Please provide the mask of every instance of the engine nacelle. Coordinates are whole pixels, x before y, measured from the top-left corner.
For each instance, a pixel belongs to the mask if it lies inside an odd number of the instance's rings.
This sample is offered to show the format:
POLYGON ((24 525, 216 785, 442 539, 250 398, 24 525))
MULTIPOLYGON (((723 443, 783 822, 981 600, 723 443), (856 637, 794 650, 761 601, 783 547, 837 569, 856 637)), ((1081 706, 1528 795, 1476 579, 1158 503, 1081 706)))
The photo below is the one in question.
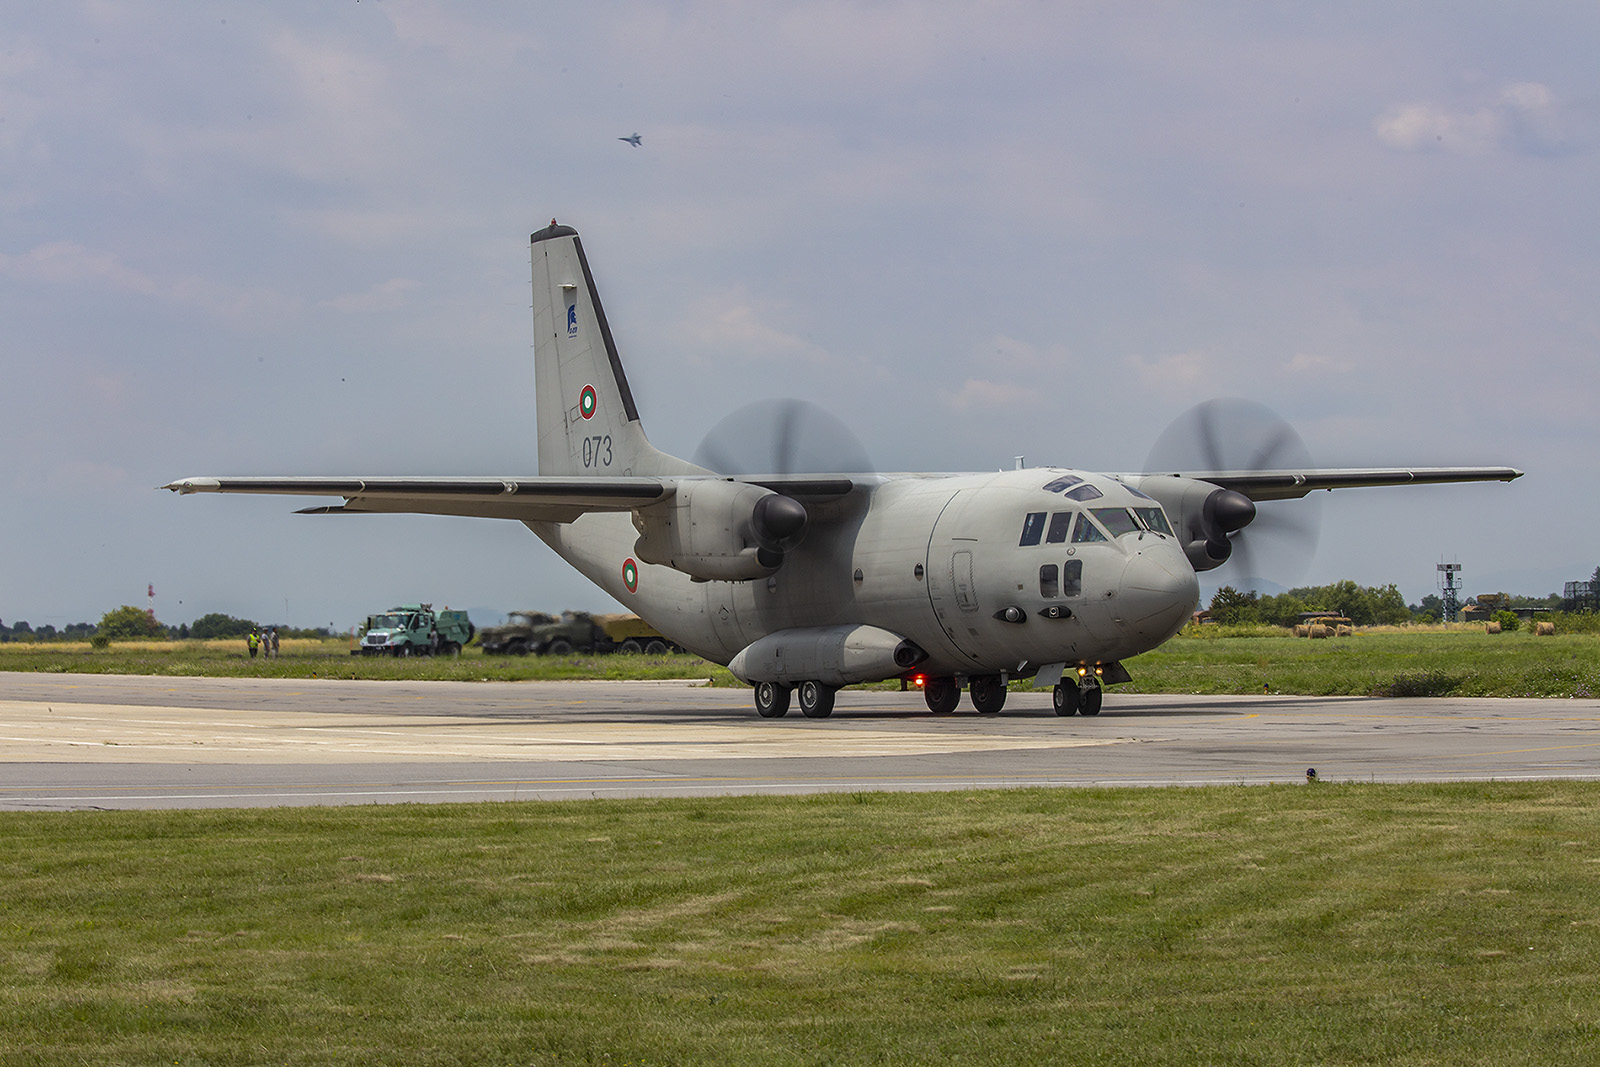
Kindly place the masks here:
POLYGON ((1233 549, 1228 536, 1241 530, 1255 518, 1255 504, 1242 493, 1196 479, 1166 475, 1149 475, 1126 479, 1127 483, 1155 499, 1160 503, 1182 541, 1186 556, 1196 572, 1210 570, 1227 561, 1233 549))
POLYGON ((811 679, 832 687, 896 677, 925 660, 928 654, 912 641, 890 631, 867 625, 842 625, 830 627, 791 628, 767 635, 739 652, 728 665, 731 672, 746 683, 771 682, 794 684, 811 679))
POLYGON ((636 511, 633 522, 640 533, 634 553, 644 562, 670 566, 699 580, 738 581, 766 577, 782 565, 784 550, 796 540, 806 524, 807 514, 799 502, 759 486, 722 479, 686 479, 679 482, 670 501, 636 511))

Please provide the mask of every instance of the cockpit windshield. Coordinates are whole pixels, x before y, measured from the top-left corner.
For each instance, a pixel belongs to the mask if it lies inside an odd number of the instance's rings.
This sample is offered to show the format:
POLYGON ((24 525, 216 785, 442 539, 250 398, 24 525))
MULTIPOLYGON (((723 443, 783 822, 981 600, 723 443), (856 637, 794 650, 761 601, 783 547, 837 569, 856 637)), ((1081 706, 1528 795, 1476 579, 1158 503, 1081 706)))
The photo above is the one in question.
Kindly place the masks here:
POLYGON ((1092 511, 1095 517, 1114 538, 1127 533, 1134 533, 1140 531, 1140 526, 1126 508, 1099 508, 1092 511))
POLYGON ((1134 513, 1143 524, 1153 532, 1170 536, 1174 536, 1173 530, 1159 505, 1154 507, 1137 507, 1133 509, 1134 513))

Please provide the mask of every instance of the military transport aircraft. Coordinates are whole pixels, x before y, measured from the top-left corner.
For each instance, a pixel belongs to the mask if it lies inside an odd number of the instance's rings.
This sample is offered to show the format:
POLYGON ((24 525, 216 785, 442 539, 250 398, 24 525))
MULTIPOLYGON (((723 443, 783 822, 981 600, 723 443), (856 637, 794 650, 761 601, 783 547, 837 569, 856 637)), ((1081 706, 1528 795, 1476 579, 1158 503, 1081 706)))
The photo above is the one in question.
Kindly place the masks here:
POLYGON ((1012 678, 1052 687, 1058 715, 1099 713, 1103 686, 1131 680, 1122 662, 1175 636, 1198 606, 1198 573, 1222 565, 1260 502, 1302 497, 1317 489, 1515 479, 1522 472, 1509 468, 1193 470, 1122 476, 1053 467, 972 474, 776 473, 728 475, 660 452, 648 442, 578 234, 553 222, 531 236, 539 475, 495 477, 189 477, 164 486, 173 491, 338 496, 343 504, 310 508, 305 513, 420 513, 519 520, 589 579, 686 649, 723 665, 752 687, 761 716, 783 716, 795 694, 806 717, 828 717, 838 687, 897 677, 919 685, 930 710, 953 712, 965 687, 978 713, 1000 712, 1012 678))

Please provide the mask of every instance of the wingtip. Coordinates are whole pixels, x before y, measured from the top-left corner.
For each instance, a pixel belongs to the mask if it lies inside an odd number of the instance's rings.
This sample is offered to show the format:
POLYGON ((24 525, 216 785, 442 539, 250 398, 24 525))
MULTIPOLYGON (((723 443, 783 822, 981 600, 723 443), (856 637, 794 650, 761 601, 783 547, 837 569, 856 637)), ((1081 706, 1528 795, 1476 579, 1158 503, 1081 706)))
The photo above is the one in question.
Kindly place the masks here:
POLYGON ((190 477, 177 480, 158 487, 182 494, 209 491, 219 491, 221 482, 215 478, 190 477))

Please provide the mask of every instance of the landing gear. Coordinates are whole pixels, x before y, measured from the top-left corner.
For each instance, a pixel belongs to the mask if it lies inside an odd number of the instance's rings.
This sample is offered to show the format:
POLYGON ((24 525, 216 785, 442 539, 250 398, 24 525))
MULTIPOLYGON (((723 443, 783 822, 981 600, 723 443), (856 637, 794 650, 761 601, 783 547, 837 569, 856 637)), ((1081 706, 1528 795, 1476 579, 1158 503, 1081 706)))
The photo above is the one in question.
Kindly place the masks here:
POLYGON ((997 675, 971 677, 969 684, 969 696, 974 707, 980 714, 996 714, 1000 712, 1005 702, 1007 694, 1007 687, 1002 677, 997 675))
POLYGON ((836 690, 817 681, 804 681, 797 686, 800 709, 805 716, 811 718, 826 718, 832 714, 836 690))
POLYGON ((790 707, 791 691, 789 687, 773 682, 762 682, 756 684, 754 688, 756 709, 761 717, 770 718, 781 717, 787 713, 790 707))
POLYGON ((924 683, 924 697, 929 710, 940 714, 954 712, 960 701, 961 691, 954 678, 944 677, 928 677, 924 683))
POLYGON ((1080 685, 1068 680, 1057 684, 1053 691, 1053 704, 1055 712, 1058 716, 1071 716, 1077 714, 1092 716, 1100 713, 1103 697, 1103 690, 1097 682, 1090 681, 1080 685))

